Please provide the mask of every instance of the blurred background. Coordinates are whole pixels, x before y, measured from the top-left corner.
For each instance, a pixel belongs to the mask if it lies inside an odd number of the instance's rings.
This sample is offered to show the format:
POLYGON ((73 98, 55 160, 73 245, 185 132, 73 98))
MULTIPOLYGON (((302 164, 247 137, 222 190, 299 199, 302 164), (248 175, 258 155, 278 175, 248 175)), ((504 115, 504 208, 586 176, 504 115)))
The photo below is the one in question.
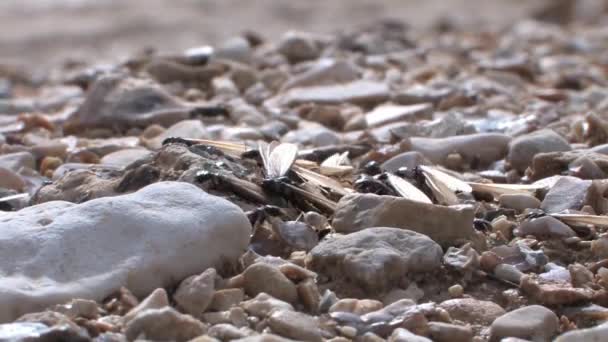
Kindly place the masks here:
POLYGON ((461 27, 484 27, 500 29, 532 14, 547 13, 566 3, 587 4, 578 12, 597 13, 596 6, 603 6, 604 0, 360 0, 329 1, 325 0, 290 1, 284 0, 36 0, 0 0, 0 63, 17 64, 40 67, 68 59, 94 59, 98 61, 111 61, 127 57, 146 47, 154 47, 160 52, 173 52, 197 45, 216 44, 250 29, 269 39, 274 39, 290 29, 326 33, 344 31, 388 17, 404 21, 414 28, 429 28, 445 18, 461 27))

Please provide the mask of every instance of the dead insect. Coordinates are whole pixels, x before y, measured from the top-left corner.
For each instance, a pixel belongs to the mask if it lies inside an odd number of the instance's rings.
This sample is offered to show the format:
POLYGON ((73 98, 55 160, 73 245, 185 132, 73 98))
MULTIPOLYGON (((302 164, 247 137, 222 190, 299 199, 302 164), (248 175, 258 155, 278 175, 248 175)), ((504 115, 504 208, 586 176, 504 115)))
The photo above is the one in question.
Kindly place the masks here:
POLYGON ((380 175, 382 175, 381 179, 385 180, 393 189, 399 196, 415 201, 423 203, 432 204, 432 200, 422 191, 417 187, 406 180, 394 174, 386 172, 380 175))
POLYGON ((202 183, 212 182, 211 183, 212 188, 225 189, 234 193, 246 199, 257 203, 266 204, 268 203, 268 198, 264 196, 261 188, 256 184, 229 174, 221 174, 217 172, 206 170, 201 170, 196 173, 196 181, 202 183))
POLYGON ((262 223, 268 217, 272 217, 281 216, 284 214, 279 207, 272 205, 266 205, 247 212, 246 214, 252 226, 258 223, 262 223))
POLYGON ((382 171, 380 166, 378 162, 372 160, 372 161, 367 162, 363 167, 363 172, 369 175, 376 175, 381 173, 382 171))
POLYGON ((204 107, 196 107, 191 110, 190 113, 191 118, 204 117, 212 117, 223 116, 225 117, 229 115, 228 111, 225 107, 221 106, 206 106, 204 107))
POLYGON ((379 195, 393 195, 394 193, 389 187, 382 182, 382 180, 371 176, 367 174, 362 174, 355 180, 354 185, 355 190, 361 193, 371 193, 379 195))
POLYGON ((259 152, 264 168, 264 178, 261 185, 264 190, 275 194, 282 193, 286 188, 282 185, 286 183, 291 183, 291 179, 287 175, 296 159, 298 150, 296 145, 287 143, 279 144, 275 142, 270 144, 262 143, 259 144, 259 152))
POLYGON ((162 147, 163 146, 170 144, 181 144, 185 145, 189 147, 194 145, 195 144, 193 141, 179 137, 169 137, 165 139, 164 139, 162 143, 162 147))

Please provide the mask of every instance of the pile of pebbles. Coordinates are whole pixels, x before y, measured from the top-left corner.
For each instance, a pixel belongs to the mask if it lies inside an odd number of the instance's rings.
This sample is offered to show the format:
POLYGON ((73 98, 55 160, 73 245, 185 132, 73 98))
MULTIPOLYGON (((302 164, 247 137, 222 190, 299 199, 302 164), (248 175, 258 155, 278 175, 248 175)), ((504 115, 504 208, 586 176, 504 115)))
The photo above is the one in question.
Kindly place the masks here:
POLYGON ((600 341, 608 338, 608 181, 608 31, 600 24, 578 22, 564 26, 529 19, 504 30, 461 31, 444 23, 434 31, 417 32, 396 21, 386 21, 334 36, 289 31, 277 42, 270 42, 251 31, 215 47, 198 47, 176 55, 159 55, 150 50, 114 66, 71 62, 41 75, 5 67, 0 74, 0 341, 323 341, 600 341))

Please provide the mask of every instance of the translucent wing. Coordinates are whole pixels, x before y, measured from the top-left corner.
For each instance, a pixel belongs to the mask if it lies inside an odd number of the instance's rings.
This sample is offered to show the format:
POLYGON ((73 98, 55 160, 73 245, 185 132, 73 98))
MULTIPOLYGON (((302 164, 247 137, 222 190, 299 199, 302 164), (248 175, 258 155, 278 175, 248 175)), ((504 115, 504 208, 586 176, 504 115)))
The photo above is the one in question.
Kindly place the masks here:
POLYGON ((420 202, 425 203, 432 204, 432 200, 416 187, 407 181, 391 173, 387 173, 388 181, 392 187, 396 190, 399 195, 403 197, 411 200, 420 202))
POLYGON ((270 145, 270 150, 267 161, 265 166, 266 170, 266 175, 271 178, 284 176, 290 169, 295 161, 297 156, 298 149, 296 145, 288 143, 284 143, 273 146, 273 144, 270 145))

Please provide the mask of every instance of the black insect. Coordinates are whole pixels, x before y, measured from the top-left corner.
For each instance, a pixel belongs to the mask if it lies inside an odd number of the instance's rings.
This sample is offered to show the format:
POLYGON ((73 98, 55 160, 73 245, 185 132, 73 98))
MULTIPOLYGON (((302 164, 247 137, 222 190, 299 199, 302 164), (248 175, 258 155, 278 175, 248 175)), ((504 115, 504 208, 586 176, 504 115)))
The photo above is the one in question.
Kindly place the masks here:
POLYGON ((394 195, 394 193, 380 178, 384 177, 374 177, 367 174, 362 174, 355 180, 354 185, 355 190, 361 193, 372 193, 380 195, 394 195))
POLYGON ((225 117, 229 115, 228 111, 225 107, 221 106, 206 106, 204 107, 198 107, 191 109, 190 114, 191 118, 204 117, 214 117, 223 116, 225 117))
POLYGON ((369 175, 376 175, 381 173, 382 171, 379 163, 375 161, 368 161, 363 167, 363 172, 369 175))
POLYGON ((191 141, 180 137, 169 137, 165 139, 164 139, 162 143, 163 146, 170 144, 180 144, 185 145, 189 147, 194 145, 196 144, 191 141))

